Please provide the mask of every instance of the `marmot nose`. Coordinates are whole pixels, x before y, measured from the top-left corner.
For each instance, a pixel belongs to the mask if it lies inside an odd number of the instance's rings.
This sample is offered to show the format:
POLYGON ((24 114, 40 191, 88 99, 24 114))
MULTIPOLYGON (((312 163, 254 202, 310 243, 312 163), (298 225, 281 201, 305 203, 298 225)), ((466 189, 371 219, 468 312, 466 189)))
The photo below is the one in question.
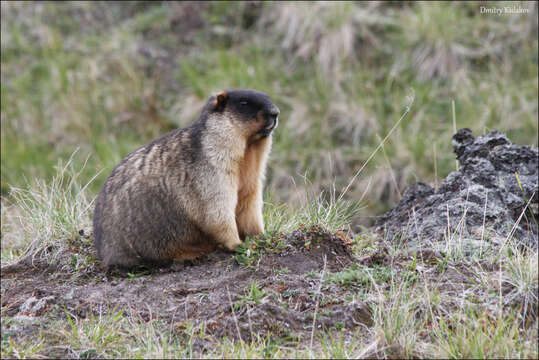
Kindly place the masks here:
POLYGON ((275 118, 279 115, 280 111, 276 106, 274 106, 268 111, 268 115, 274 118, 275 118))
POLYGON ((280 114, 280 110, 275 106, 273 106, 267 111, 267 115, 269 119, 276 120, 279 114, 280 114))
POLYGON ((280 111, 274 104, 266 113, 266 124, 265 129, 270 131, 277 127, 278 121, 278 116, 280 112, 280 111))
POLYGON ((278 124, 278 118, 277 114, 271 114, 273 115, 268 115, 267 118, 265 129, 268 130, 272 130, 276 128, 278 124))

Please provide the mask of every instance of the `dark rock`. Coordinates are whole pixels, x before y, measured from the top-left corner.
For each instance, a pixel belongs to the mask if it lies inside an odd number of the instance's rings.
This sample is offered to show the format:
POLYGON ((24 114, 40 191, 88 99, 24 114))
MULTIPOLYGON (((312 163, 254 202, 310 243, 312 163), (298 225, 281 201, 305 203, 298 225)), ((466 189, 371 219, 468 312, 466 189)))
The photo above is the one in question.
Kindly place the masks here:
POLYGON ((459 170, 449 174, 436 191, 426 184, 416 183, 407 189, 397 207, 379 217, 376 223, 376 230, 391 239, 423 241, 428 239, 433 241, 453 238, 477 240, 483 239, 492 243, 502 243, 511 238, 523 244, 536 248, 538 243, 538 224, 539 217, 538 176, 539 154, 537 149, 512 144, 505 135, 497 131, 474 138, 470 129, 461 129, 453 137, 452 143, 460 165, 459 170))

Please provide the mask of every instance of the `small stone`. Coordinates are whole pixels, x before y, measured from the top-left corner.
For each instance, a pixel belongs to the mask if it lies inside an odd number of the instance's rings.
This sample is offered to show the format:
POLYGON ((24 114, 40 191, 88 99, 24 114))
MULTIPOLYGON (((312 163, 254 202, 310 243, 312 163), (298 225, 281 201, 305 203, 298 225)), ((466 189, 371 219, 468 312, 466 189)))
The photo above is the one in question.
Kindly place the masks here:
POLYGON ((49 296, 39 299, 35 297, 30 297, 21 305, 19 309, 19 313, 29 314, 36 316, 40 314, 46 307, 47 303, 53 300, 55 296, 49 296))

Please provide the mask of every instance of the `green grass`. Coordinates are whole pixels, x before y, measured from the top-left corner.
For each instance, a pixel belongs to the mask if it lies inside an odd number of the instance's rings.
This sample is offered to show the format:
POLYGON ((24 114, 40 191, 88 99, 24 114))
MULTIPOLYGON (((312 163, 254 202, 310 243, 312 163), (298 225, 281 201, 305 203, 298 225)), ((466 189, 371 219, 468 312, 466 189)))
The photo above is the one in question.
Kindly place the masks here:
POLYGON ((436 323, 434 330, 437 342, 437 355, 441 357, 452 358, 493 358, 498 357, 502 358, 515 357, 520 357, 527 358, 531 356, 530 349, 523 345, 515 345, 521 342, 519 340, 518 322, 510 316, 506 316, 496 319, 491 319, 484 313, 478 315, 472 309, 465 309, 452 315, 457 319, 450 324, 443 318, 439 319, 436 323))
POLYGON ((2 31, 2 194, 7 194, 10 185, 21 187, 37 178, 51 179, 57 158, 66 158, 79 146, 83 155, 90 154, 88 171, 83 174, 87 182, 99 168, 105 170, 90 186, 96 193, 112 168, 127 154, 163 132, 192 123, 208 95, 223 88, 248 87, 268 92, 281 109, 281 125, 276 133, 267 186, 277 201, 297 204, 305 192, 319 193, 333 183, 338 194, 401 115, 409 88, 415 89, 416 101, 406 119, 377 156, 348 194, 349 199, 356 199, 366 192, 366 212, 371 215, 394 206, 405 186, 414 180, 435 181, 455 169, 450 143, 452 134, 451 101, 455 100, 457 128, 470 126, 476 134, 496 129, 506 132, 516 143, 537 145, 537 40, 526 16, 481 16, 472 4, 461 7, 454 4, 370 5, 357 3, 318 4, 307 12, 305 4, 247 4, 229 2, 199 7, 201 27, 183 29, 180 35, 189 34, 185 43, 178 39, 174 25, 186 23, 181 4, 131 4, 110 6, 108 17, 99 19, 103 4, 5 4, 2 11, 2 31), (479 39, 490 37, 493 45, 479 39))
POLYGON ((391 270, 388 266, 375 265, 367 269, 357 266, 353 266, 343 271, 335 273, 329 275, 327 281, 338 285, 345 288, 353 288, 357 289, 362 288, 368 288, 378 283, 388 283, 391 279, 391 270))
MULTIPOLYGON (((26 326, 24 319, 3 315, 2 357, 32 357, 51 356, 88 357, 222 357, 289 357, 308 358, 331 357, 440 357, 447 358, 506 357, 533 358, 537 356, 537 320, 538 292, 537 250, 523 248, 509 242, 498 249, 485 249, 464 255, 465 242, 455 239, 440 246, 455 248, 452 256, 441 255, 437 260, 423 261, 415 249, 405 243, 395 246, 390 239, 382 239, 364 234, 353 241, 353 250, 361 260, 374 256, 384 263, 356 264, 337 272, 324 274, 314 271, 305 275, 305 281, 312 281, 325 288, 335 286, 346 289, 346 299, 326 296, 319 299, 318 316, 325 315, 325 304, 359 301, 367 302, 372 310, 374 324, 351 331, 338 323, 331 329, 317 329, 313 334, 313 345, 307 339, 284 335, 280 337, 259 337, 255 333, 252 341, 234 341, 224 338, 202 354, 193 345, 209 339, 204 322, 176 324, 167 322, 151 315, 144 317, 129 308, 94 309, 84 318, 56 306, 40 317, 28 319, 40 329, 30 342, 14 336, 18 326, 26 326)), ((22 227, 27 239, 40 238, 41 242, 29 241, 10 257, 17 258, 24 254, 59 265, 61 270, 77 276, 85 275, 91 279, 95 258, 89 256, 88 239, 77 235, 80 229, 88 229, 89 187, 79 185, 80 170, 74 169, 71 161, 56 167, 57 173, 50 184, 37 183, 31 191, 14 190, 15 206, 20 209, 20 219, 29 222, 22 227)), ((257 260, 266 253, 283 251, 289 244, 287 238, 266 234, 248 240, 234 256, 241 267, 256 268, 257 260)), ((274 296, 261 282, 253 280, 231 304, 235 312, 259 306, 267 296, 274 296)), ((335 204, 325 202, 316 204, 319 212, 293 213, 302 220, 312 215, 311 222, 341 206, 337 199, 335 204)), ((271 212, 283 210, 278 207, 266 206, 265 211, 268 228, 276 227, 281 220, 271 212)), ((327 225, 326 231, 338 232, 343 224, 338 222, 327 225)), ((281 294, 285 301, 298 295, 292 288, 281 294)), ((17 230, 3 221, 3 237, 17 230)), ((2 258, 8 260, 11 248, 3 243, 2 258)), ((133 280, 142 276, 153 276, 146 273, 127 274, 133 280)), ((283 274, 289 273, 288 269, 276 269, 283 274)))
POLYGON ((256 280, 251 283, 251 286, 245 289, 245 295, 240 297, 233 305, 234 310, 237 311, 243 306, 254 306, 258 305, 263 298, 268 295, 267 291, 263 290, 264 289, 259 288, 258 282, 256 280))

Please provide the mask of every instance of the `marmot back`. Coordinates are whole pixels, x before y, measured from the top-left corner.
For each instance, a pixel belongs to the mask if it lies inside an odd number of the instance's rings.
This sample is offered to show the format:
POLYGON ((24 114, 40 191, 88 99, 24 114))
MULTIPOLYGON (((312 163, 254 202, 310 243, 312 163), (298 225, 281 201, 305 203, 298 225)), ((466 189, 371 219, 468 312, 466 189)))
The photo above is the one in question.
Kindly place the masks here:
POLYGON ((212 96, 204 107, 198 120, 188 127, 170 132, 129 154, 110 174, 97 198, 93 222, 95 244, 99 257, 106 266, 115 265, 128 267, 143 264, 167 264, 174 260, 191 259, 214 250, 217 245, 232 251, 241 243, 241 239, 248 235, 254 235, 264 231, 262 215, 262 189, 267 158, 271 147, 271 133, 277 127, 279 110, 266 94, 250 90, 231 90, 212 96))

